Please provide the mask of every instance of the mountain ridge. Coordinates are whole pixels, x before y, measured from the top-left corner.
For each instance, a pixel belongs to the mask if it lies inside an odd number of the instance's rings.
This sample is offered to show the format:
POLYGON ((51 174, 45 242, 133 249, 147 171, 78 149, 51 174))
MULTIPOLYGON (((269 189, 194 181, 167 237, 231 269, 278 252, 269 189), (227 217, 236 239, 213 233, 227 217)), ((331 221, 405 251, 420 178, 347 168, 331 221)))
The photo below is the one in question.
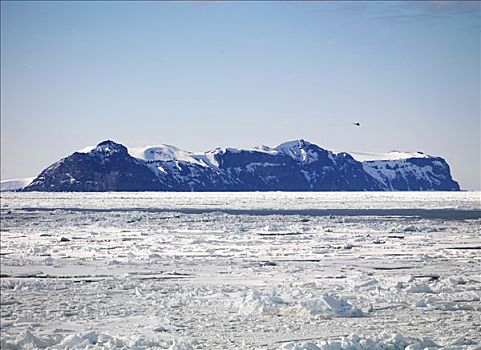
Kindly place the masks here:
POLYGON ((379 153, 374 160, 357 161, 351 154, 344 152, 337 153, 327 150, 305 140, 301 139, 283 143, 274 148, 263 146, 248 149, 228 148, 218 148, 202 153, 187 152, 171 145, 154 145, 128 148, 123 145, 110 140, 103 141, 93 148, 81 150, 61 159, 45 169, 29 184, 21 189, 25 191, 228 191, 412 191, 433 190, 456 191, 460 190, 458 183, 452 179, 449 166, 443 158, 430 156, 420 152, 391 152, 394 159, 379 159, 379 153))

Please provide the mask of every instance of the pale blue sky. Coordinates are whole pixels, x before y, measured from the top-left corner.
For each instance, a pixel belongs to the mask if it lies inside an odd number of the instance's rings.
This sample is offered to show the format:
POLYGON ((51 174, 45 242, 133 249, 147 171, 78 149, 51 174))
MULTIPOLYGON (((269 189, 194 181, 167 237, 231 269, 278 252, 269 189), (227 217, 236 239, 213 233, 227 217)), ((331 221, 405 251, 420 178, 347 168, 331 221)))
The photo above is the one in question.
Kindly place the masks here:
POLYGON ((323 2, 35 2, 1 2, 1 179, 36 176, 43 168, 78 149, 109 138, 128 145, 168 143, 190 151, 203 151, 219 146, 248 147, 260 144, 274 146, 286 140, 304 138, 325 148, 341 151, 364 151, 417 150, 444 157, 451 165, 454 178, 466 189, 481 189, 480 120, 480 3, 323 2), (362 122, 360 129, 351 125, 353 121, 362 122))

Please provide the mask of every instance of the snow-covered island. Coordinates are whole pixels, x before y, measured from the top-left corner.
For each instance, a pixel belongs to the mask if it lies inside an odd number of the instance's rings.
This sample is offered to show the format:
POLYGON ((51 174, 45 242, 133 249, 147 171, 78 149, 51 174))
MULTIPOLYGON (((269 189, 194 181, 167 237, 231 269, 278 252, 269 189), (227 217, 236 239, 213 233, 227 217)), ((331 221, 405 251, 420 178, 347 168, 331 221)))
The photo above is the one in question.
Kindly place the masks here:
POLYGON ((301 139, 283 143, 276 147, 260 146, 249 149, 219 148, 202 153, 192 153, 166 144, 128 148, 118 143, 108 140, 74 153, 51 165, 31 181, 2 182, 2 190, 45 191, 53 192, 70 191, 100 192, 105 191, 200 191, 363 191, 460 191, 459 184, 452 179, 449 166, 444 159, 419 152, 391 152, 382 154, 333 152, 301 139))

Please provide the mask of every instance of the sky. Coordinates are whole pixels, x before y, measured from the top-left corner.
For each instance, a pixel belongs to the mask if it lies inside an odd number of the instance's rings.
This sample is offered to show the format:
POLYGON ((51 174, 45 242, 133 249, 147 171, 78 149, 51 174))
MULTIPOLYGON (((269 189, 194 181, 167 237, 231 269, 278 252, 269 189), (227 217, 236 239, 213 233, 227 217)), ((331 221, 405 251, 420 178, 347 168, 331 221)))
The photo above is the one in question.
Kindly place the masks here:
POLYGON ((41 2, 1 1, 1 179, 35 176, 47 166, 79 149, 110 139, 129 146, 166 143, 191 151, 204 151, 217 147, 250 147, 263 144, 273 146, 285 141, 302 138, 329 150, 344 151, 383 152, 392 150, 419 151, 445 158, 450 165, 453 177, 466 190, 481 190, 481 132, 480 41, 481 25, 480 2, 89 2, 41 2))

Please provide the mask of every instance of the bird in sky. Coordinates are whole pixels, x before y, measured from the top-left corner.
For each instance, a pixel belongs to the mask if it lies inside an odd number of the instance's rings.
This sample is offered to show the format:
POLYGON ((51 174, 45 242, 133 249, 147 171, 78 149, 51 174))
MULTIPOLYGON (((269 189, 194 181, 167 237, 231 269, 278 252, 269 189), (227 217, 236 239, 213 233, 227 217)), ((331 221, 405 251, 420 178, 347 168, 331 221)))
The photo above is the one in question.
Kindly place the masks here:
POLYGON ((360 125, 360 123, 359 122, 355 122, 352 124, 359 127, 360 125))

